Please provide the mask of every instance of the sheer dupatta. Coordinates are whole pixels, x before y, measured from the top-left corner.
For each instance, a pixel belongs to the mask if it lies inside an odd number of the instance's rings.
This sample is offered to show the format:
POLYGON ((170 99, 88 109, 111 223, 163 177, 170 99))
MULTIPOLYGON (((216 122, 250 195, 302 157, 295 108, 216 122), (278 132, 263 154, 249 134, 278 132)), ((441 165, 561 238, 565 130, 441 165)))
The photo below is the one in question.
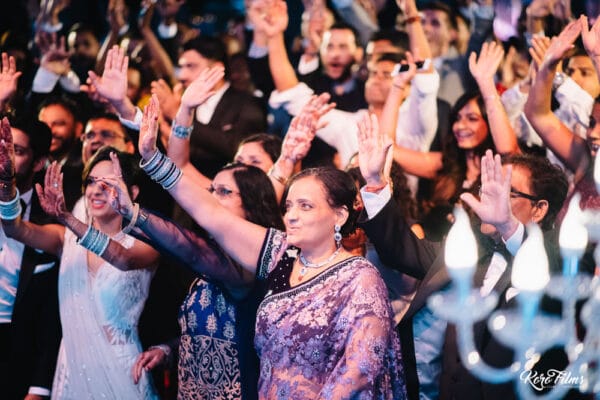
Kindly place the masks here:
MULTIPOLYGON (((65 241, 59 278, 59 295, 60 313, 63 335, 54 382, 52 398, 61 399, 78 399, 89 398, 126 399, 157 398, 147 375, 135 386, 131 373, 131 366, 141 348, 137 334, 137 321, 147 294, 152 272, 147 270, 121 272, 106 262, 100 266, 95 279, 89 274, 87 266, 87 251, 76 243, 76 236, 68 228, 65 232, 65 241), (109 290, 105 293, 97 289, 102 287, 97 280, 107 278, 114 291, 109 290)), ((126 247, 131 247, 134 239, 121 233, 113 238, 126 247)))

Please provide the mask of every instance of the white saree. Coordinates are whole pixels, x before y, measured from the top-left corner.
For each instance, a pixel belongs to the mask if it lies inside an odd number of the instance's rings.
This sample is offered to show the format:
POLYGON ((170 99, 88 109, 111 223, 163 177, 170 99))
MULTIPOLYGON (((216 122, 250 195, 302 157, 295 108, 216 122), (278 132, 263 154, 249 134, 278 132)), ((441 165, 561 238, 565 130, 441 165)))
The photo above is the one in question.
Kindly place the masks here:
MULTIPOLYGON (((141 350, 137 329, 137 324, 147 296, 153 272, 147 269, 122 272, 105 261, 98 269, 94 277, 88 271, 86 250, 76 243, 76 236, 66 228, 59 278, 59 300, 63 337, 60 348, 52 392, 52 399, 158 399, 148 373, 135 385, 130 371, 141 350)), ((120 233, 113 238, 127 248, 133 246, 133 237, 120 233)))

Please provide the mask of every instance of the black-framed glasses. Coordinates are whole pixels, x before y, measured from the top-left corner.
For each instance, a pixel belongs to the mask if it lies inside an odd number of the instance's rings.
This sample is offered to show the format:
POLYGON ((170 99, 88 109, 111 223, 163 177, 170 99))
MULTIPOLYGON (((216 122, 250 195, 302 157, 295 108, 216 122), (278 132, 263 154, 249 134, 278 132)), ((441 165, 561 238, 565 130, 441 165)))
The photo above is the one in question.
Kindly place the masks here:
POLYGON ((119 134, 119 133, 109 130, 101 130, 97 132, 92 130, 84 133, 81 136, 81 140, 85 142, 86 141, 90 141, 94 139, 98 135, 104 140, 110 140, 118 138, 124 138, 124 136, 119 134))
POLYGON ((216 193, 217 196, 222 197, 228 197, 232 195, 233 194, 240 194, 239 192, 235 191, 224 186, 216 186, 210 185, 208 189, 209 193, 216 193))
POLYGON ((529 200, 533 202, 536 202, 540 200, 538 197, 519 191, 513 188, 511 188, 510 193, 510 197, 513 198, 524 198, 529 200))

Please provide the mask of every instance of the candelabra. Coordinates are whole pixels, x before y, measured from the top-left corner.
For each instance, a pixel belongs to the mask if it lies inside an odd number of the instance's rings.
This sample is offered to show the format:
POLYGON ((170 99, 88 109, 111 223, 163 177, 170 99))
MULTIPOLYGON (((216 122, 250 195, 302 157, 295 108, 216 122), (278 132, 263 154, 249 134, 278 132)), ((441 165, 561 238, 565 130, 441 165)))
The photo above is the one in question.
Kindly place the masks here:
MULTIPOLYGON (((456 325, 458 348, 462 364, 477 378, 492 383, 514 382, 517 393, 521 399, 561 399, 572 387, 584 393, 600 393, 600 279, 578 274, 578 265, 590 239, 595 242, 600 241, 600 211, 581 210, 579 206, 580 198, 577 193, 571 201, 560 231, 559 242, 563 265, 562 275, 550 277, 542 233, 538 225, 532 224, 527 227, 527 237, 514 257, 511 278, 512 285, 518 292, 516 309, 495 310, 499 297, 493 292, 486 296, 481 295, 479 289, 474 289, 471 284, 477 261, 477 246, 466 212, 460 208, 455 209, 455 222, 447 237, 445 249, 445 261, 452 283, 450 290, 431 296, 428 303, 436 315, 456 325), (492 367, 483 360, 475 345, 473 335, 473 324, 487 318, 488 331, 503 345, 515 351, 513 364, 505 368, 492 367), (569 364, 563 371, 551 370, 541 377, 531 370, 543 352, 555 346, 563 347, 569 359, 569 364), (562 316, 549 316, 538 311, 540 299, 544 293, 562 302, 562 316), (583 341, 579 340, 576 331, 576 302, 587 299, 579 317, 587 330, 583 341), (548 389, 544 394, 540 395, 541 390, 548 389)), ((594 176, 597 189, 600 194, 600 155, 595 162, 594 176)), ((600 245, 595 252, 596 265, 600 265, 600 245)))

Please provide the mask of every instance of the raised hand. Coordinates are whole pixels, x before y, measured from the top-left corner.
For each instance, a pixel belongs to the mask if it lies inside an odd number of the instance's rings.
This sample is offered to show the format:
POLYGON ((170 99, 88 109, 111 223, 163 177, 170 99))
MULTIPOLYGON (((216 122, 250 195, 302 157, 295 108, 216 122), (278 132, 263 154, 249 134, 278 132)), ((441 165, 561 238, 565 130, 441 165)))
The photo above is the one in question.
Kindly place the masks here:
POLYGON ((209 69, 204 69, 201 73, 185 90, 181 98, 181 107, 184 107, 188 109, 194 109, 203 103, 215 93, 214 88, 217 83, 222 80, 224 73, 224 68, 221 66, 215 66, 209 69))
POLYGON ((118 104, 124 102, 127 94, 127 72, 129 59, 125 54, 125 50, 115 45, 107 53, 104 70, 101 77, 97 76, 93 71, 88 71, 88 81, 89 85, 93 85, 94 89, 87 90, 88 88, 83 89, 87 92, 95 92, 109 101, 114 104, 118 104))
POLYGON ((156 143, 158 131, 159 102, 157 96, 153 94, 148 105, 144 108, 142 122, 141 122, 138 145, 139 151, 143 159, 148 160, 152 157, 157 150, 156 143))
POLYGON ((358 158, 360 170, 368 185, 374 186, 378 186, 387 181, 389 182, 389 170, 391 167, 391 149, 392 143, 391 139, 380 131, 377 117, 373 114, 366 114, 357 122, 358 130, 358 158))
POLYGON ((152 348, 140 354, 137 359, 132 368, 132 376, 135 384, 138 383, 143 373, 151 370, 157 366, 163 364, 166 359, 166 354, 161 349, 157 348, 152 348))
POLYGON ((110 153, 113 170, 113 176, 105 176, 99 179, 102 182, 111 190, 108 191, 109 201, 114 210, 123 216, 131 219, 133 212, 133 203, 131 199, 126 185, 123 179, 121 167, 118 158, 114 152, 110 153))
POLYGON ((303 159, 310 149, 312 141, 316 132, 316 127, 315 120, 312 114, 308 112, 302 113, 292 119, 290 126, 283 140, 281 150, 280 158, 287 160, 293 165, 298 161, 303 159))
POLYGON ((22 73, 16 69, 16 62, 13 56, 9 57, 7 53, 3 52, 1 56, 0 81, 0 106, 4 103, 16 92, 18 79, 22 73))
POLYGON ((580 20, 582 30, 581 34, 583 43, 586 51, 591 58, 600 56, 600 18, 597 18, 590 30, 588 23, 588 16, 583 16, 580 20))
POLYGON ((487 43, 487 42, 482 45, 482 47, 478 58, 475 52, 472 52, 469 57, 469 68, 480 89, 482 92, 486 89, 494 87, 494 76, 504 56, 504 51, 501 46, 495 42, 487 43))
POLYGON ((534 67, 537 71, 542 63, 545 55, 551 43, 551 39, 547 37, 543 37, 533 36, 531 42, 531 46, 529 49, 529 54, 531 55, 534 67))
POLYGON ((309 114, 313 120, 313 124, 317 130, 320 129, 326 125, 326 122, 320 120, 322 117, 331 110, 335 108, 336 103, 328 103, 331 97, 329 93, 326 92, 319 95, 312 95, 309 101, 302 109, 298 115, 305 114, 309 114))
POLYGON ((479 217, 483 223, 491 224, 501 231, 517 219, 512 215, 510 200, 511 182, 512 169, 510 165, 506 167, 506 171, 503 170, 500 155, 497 154, 494 156, 491 150, 487 150, 481 161, 481 183, 480 198, 478 199, 470 193, 463 193, 460 197, 466 204, 470 206, 479 217))
POLYGON ((406 61, 409 67, 408 71, 400 72, 393 77, 392 83, 394 87, 405 89, 412 79, 413 79, 417 72, 417 67, 413 56, 411 52, 407 51, 406 53, 406 61))
POLYGON ((561 32, 557 37, 552 38, 550 45, 547 49, 539 69, 544 68, 553 67, 560 62, 568 50, 569 51, 573 46, 573 44, 582 31, 582 27, 581 18, 581 19, 570 22, 561 32))
POLYGON ((284 32, 288 25, 289 20, 287 10, 287 5, 285 1, 281 0, 270 1, 266 0, 255 0, 252 4, 250 8, 252 12, 251 20, 255 26, 269 37, 273 37, 284 32))
POLYGON ((66 48, 65 39, 64 35, 57 39, 56 33, 51 33, 39 32, 39 41, 40 49, 42 52, 42 57, 40 61, 40 65, 41 67, 58 75, 66 75, 71 69, 70 60, 71 53, 66 48))
POLYGON ((60 221, 64 221, 65 216, 68 212, 66 208, 63 190, 63 175, 61 172, 61 165, 54 161, 47 169, 45 176, 44 185, 43 189, 40 184, 36 184, 36 190, 42 208, 47 214, 56 218, 60 221))
POLYGON ((176 84, 172 91, 169 85, 162 79, 160 79, 151 83, 151 91, 153 95, 156 95, 160 105, 160 110, 164 116, 170 120, 174 119, 178 109, 180 106, 181 99, 183 92, 183 85, 180 83, 176 84))

